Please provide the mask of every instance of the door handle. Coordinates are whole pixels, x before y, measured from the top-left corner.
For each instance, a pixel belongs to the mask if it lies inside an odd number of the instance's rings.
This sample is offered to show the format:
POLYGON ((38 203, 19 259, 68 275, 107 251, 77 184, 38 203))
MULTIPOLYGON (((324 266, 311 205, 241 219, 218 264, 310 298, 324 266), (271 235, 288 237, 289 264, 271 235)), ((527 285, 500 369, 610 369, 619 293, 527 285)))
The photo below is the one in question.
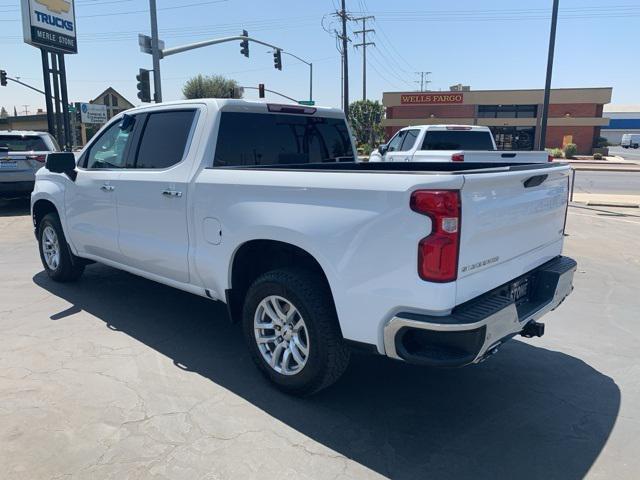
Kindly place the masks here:
POLYGON ((180 197, 182 196, 182 192, 170 189, 165 189, 167 190, 163 190, 162 193, 164 196, 171 197, 180 197))
POLYGON ((107 184, 103 184, 100 188, 102 191, 109 192, 113 191, 115 187, 111 185, 107 184))

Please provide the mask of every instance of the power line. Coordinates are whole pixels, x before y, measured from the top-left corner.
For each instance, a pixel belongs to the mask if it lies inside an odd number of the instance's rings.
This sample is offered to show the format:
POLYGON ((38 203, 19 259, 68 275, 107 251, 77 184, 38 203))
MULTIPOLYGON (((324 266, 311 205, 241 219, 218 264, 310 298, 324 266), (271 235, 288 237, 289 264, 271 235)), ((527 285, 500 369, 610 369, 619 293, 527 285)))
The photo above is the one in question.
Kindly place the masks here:
MULTIPOLYGON (((149 9, 143 9, 141 10, 135 10, 115 12, 95 14, 85 15, 78 15, 77 18, 91 18, 100 17, 117 16, 133 14, 149 13, 149 9)), ((177 5, 159 8, 156 10, 171 10, 201 6, 221 3, 225 3, 229 0, 207 0, 209 1, 198 2, 189 4, 177 5)), ((0 19, 0 22, 12 22, 19 21, 16 19, 12 20, 8 19, 0 19)), ((116 3, 123 0, 112 1, 114 2, 103 2, 106 3, 116 3)), ((99 2, 93 5, 99 5, 99 2)))

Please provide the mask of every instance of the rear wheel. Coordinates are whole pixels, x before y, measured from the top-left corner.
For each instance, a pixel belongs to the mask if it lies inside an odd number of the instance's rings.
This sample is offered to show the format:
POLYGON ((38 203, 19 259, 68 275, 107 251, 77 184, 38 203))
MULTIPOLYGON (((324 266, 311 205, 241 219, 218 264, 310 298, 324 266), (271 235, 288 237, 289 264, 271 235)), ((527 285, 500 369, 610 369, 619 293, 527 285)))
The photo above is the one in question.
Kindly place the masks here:
POLYGON ((60 282, 65 282, 77 280, 82 274, 84 270, 84 264, 82 260, 71 253, 63 232, 58 215, 54 213, 49 213, 42 218, 37 228, 38 240, 41 260, 46 272, 51 279, 60 282))
POLYGON ((295 269, 283 269, 264 273, 252 284, 247 293, 243 310, 243 329, 245 338, 255 363, 265 376, 281 389, 289 393, 300 395, 312 394, 328 386, 337 380, 348 365, 349 351, 342 338, 330 293, 324 281, 312 273, 295 269))

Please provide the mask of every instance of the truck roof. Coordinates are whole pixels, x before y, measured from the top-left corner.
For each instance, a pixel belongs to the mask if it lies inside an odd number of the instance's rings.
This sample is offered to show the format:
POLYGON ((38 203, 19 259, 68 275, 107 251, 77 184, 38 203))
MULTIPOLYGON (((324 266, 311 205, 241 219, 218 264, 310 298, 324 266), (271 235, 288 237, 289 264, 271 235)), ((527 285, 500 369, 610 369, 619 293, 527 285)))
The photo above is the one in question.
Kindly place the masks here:
POLYGON ((337 108, 317 106, 306 106, 291 102, 283 102, 261 101, 238 99, 228 99, 204 98, 203 99, 181 100, 167 102, 163 102, 159 104, 142 105, 126 111, 131 113, 149 110, 161 109, 165 107, 195 104, 205 104, 214 108, 227 110, 264 112, 268 111, 268 105, 277 106, 296 107, 302 109, 313 109, 315 114, 321 114, 325 116, 336 116, 343 117, 344 115, 341 109, 337 108))
POLYGON ((17 135, 22 136, 37 136, 48 135, 48 133, 47 132, 39 131, 17 130, 0 130, 0 135, 13 135, 13 136, 17 135))
POLYGON ((402 128, 401 130, 410 129, 417 129, 415 128, 430 130, 440 130, 455 129, 477 131, 490 131, 489 127, 485 126, 475 125, 451 124, 429 124, 425 125, 413 125, 402 128))

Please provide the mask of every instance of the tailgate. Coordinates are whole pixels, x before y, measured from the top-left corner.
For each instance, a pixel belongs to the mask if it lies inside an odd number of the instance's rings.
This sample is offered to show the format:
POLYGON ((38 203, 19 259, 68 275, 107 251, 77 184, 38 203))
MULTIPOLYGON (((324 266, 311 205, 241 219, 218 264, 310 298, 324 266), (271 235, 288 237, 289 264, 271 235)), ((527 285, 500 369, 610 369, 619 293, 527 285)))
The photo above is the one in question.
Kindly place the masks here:
POLYGON ((568 196, 569 167, 565 165, 556 167, 524 169, 517 167, 512 171, 498 171, 466 174, 461 194, 461 230, 458 272, 458 301, 465 301, 521 275, 561 253, 568 196))
POLYGON ((18 181, 28 179, 32 179, 34 172, 43 165, 46 158, 46 152, 12 152, 0 151, 0 177, 1 181, 18 181))

